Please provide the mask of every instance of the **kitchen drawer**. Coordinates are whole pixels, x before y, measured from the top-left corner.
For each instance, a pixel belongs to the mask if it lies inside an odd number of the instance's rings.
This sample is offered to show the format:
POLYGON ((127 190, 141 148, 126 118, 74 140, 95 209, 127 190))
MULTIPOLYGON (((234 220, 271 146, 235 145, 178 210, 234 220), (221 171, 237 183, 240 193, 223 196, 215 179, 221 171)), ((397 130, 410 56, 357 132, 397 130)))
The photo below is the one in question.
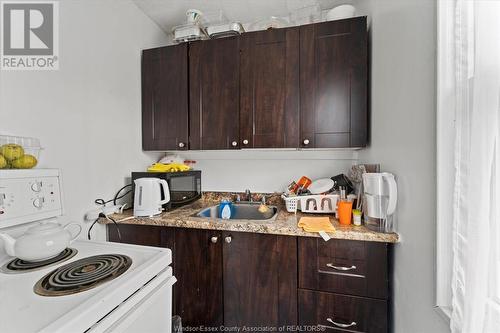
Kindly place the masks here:
POLYGON ((388 332, 388 301, 384 300, 342 295, 308 290, 299 289, 298 293, 299 313, 299 325, 303 326, 306 325, 310 326, 320 325, 328 331, 373 332, 388 332))
POLYGON ((338 240, 334 239, 326 242, 320 238, 300 237, 298 245, 299 283, 300 288, 385 299, 387 299, 389 294, 388 269, 388 244, 362 241, 338 240))

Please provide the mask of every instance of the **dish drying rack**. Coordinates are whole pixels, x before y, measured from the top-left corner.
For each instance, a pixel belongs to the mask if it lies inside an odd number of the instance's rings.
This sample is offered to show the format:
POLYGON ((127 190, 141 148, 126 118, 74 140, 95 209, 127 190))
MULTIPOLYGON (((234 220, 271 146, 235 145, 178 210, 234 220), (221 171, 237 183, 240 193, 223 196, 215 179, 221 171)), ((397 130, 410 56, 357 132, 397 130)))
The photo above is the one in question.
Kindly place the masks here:
POLYGON ((335 213, 337 208, 337 203, 340 197, 338 194, 321 194, 317 195, 293 196, 287 196, 283 195, 281 196, 285 203, 286 210, 291 213, 295 213, 299 210, 305 213, 335 213))

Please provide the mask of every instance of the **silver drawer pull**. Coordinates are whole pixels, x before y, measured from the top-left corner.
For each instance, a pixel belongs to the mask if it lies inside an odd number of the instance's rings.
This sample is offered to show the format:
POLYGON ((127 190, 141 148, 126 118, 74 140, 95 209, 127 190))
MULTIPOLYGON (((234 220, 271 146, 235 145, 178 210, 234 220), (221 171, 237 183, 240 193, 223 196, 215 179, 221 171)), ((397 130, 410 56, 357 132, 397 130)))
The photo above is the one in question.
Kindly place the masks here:
POLYGON ((350 327, 355 326, 358 324, 355 322, 354 321, 349 324, 338 323, 334 321, 330 318, 327 318, 327 321, 336 326, 342 328, 346 328, 350 327))
POLYGON ((340 266, 336 266, 331 263, 329 263, 325 265, 328 266, 326 267, 332 268, 336 270, 342 271, 346 271, 353 270, 357 268, 355 265, 353 265, 350 267, 340 266))

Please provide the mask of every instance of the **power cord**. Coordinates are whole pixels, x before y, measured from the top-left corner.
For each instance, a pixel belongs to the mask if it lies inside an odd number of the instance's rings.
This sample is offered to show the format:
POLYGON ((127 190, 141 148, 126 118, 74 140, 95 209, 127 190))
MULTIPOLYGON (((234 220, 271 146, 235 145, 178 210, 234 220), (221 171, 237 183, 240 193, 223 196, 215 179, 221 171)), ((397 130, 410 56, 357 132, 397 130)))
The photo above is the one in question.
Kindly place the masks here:
MULTIPOLYGON (((116 206, 117 200, 121 199, 133 191, 131 189, 120 195, 121 192, 127 188, 132 186, 132 184, 127 184, 118 190, 113 199, 105 200, 100 198, 95 200, 95 204, 99 205, 104 207, 107 204, 111 202, 116 206)), ((103 213, 99 213, 98 217, 94 221, 89 228, 87 236, 88 240, 91 240, 91 230, 95 225, 101 218, 105 218, 114 223, 116 227, 117 232, 120 243, 122 240, 119 226, 116 220, 111 217, 106 215, 103 213)), ((125 205, 121 208, 123 209, 125 205)))
POLYGON ((132 186, 132 184, 128 184, 117 190, 119 191, 115 194, 114 198, 106 201, 105 200, 100 198, 95 200, 95 204, 99 205, 104 206, 108 203, 113 202, 114 205, 116 205, 117 200, 121 199, 133 191, 131 190, 129 190, 124 193, 125 194, 120 195, 121 192, 125 189, 132 186))
POLYGON ((91 231, 94 226, 101 218, 105 218, 113 222, 116 227, 117 232, 119 241, 121 244, 122 240, 121 234, 120 230, 119 225, 113 218, 102 213, 100 213, 98 218, 94 221, 90 227, 89 227, 87 236, 89 241, 90 239, 91 241, 91 231))

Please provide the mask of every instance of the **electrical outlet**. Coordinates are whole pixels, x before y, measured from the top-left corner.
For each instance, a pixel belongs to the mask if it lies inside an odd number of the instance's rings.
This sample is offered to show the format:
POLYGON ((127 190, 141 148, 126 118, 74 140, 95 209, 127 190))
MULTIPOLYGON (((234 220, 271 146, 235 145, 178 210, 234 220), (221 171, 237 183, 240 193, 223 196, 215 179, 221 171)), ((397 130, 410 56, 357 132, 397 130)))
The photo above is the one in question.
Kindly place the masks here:
POLYGON ((112 206, 107 206, 103 207, 102 212, 103 213, 107 216, 110 215, 117 213, 119 213, 121 209, 122 205, 114 205, 112 206))
POLYGON ((94 221, 98 218, 101 213, 107 216, 110 215, 120 212, 122 205, 115 205, 111 206, 107 206, 88 211, 85 216, 86 221, 94 221))
POLYGON ((90 221, 95 221, 99 216, 99 214, 103 212, 102 208, 96 208, 98 209, 91 210, 87 212, 85 216, 85 220, 90 221))

